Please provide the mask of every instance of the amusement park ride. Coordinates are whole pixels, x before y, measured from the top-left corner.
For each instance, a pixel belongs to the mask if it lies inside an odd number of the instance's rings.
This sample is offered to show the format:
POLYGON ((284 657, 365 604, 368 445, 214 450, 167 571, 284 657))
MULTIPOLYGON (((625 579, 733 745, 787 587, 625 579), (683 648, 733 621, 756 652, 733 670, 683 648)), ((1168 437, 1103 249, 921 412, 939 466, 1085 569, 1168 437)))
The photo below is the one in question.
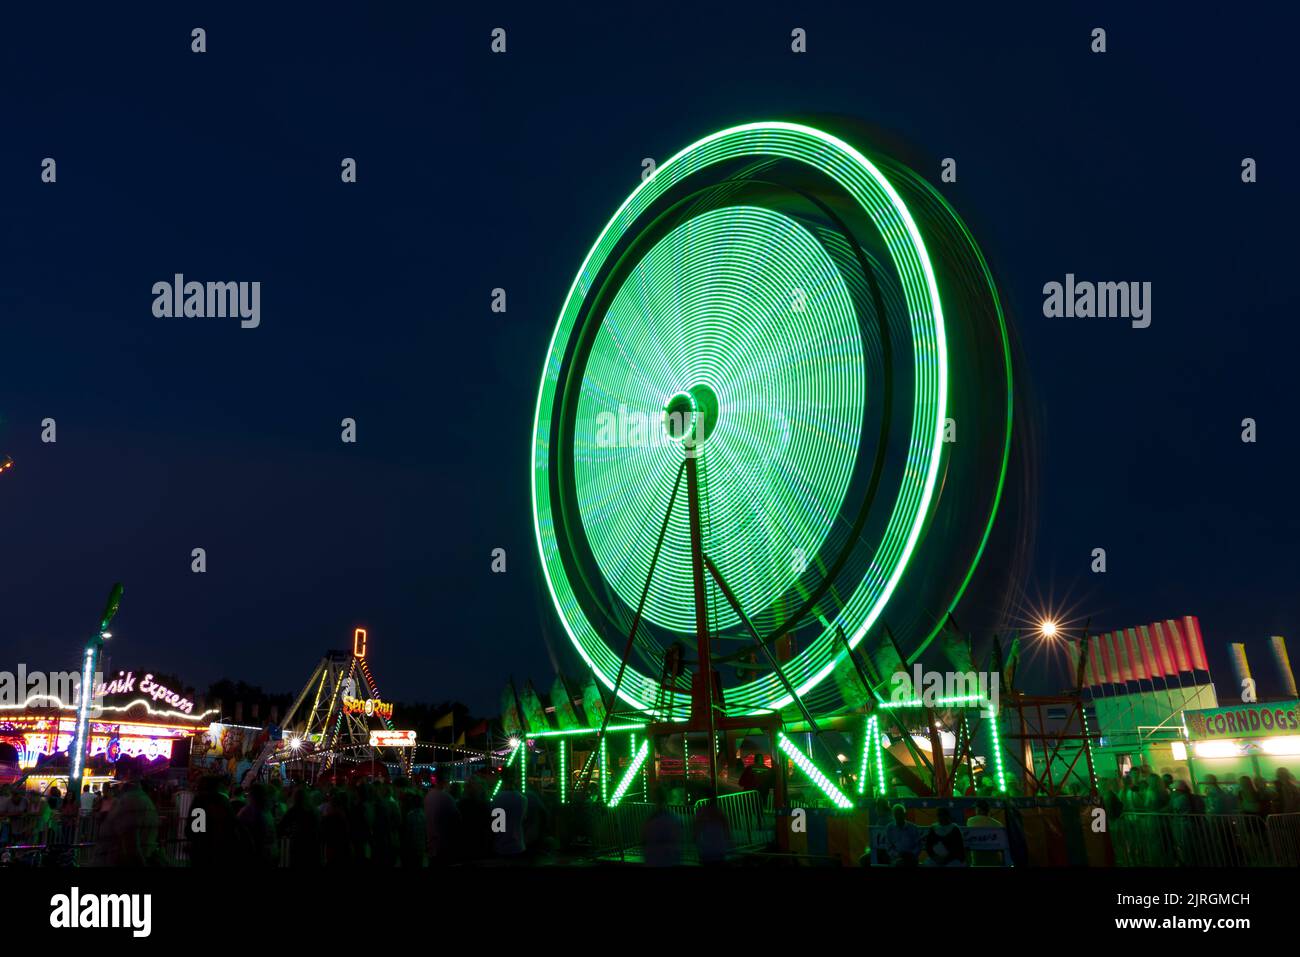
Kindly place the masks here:
MULTIPOLYGON (((858 795, 885 794, 887 776, 910 775, 914 790, 951 794, 957 767, 988 772, 1006 789, 997 704, 987 693, 928 698, 906 676, 940 634, 954 630, 953 613, 974 577, 1002 502, 1013 444, 1011 347, 993 276, 964 224, 934 187, 901 163, 862 152, 845 138, 796 122, 761 122, 725 129, 691 145, 661 165, 624 201, 598 236, 568 291, 543 367, 534 423, 531 484, 535 533, 545 580, 563 628, 604 691, 592 755, 580 768, 563 746, 552 758, 562 799, 599 779, 605 800, 617 804, 638 777, 648 793, 671 742, 707 753, 709 789, 716 795, 720 757, 730 762, 746 736, 765 739, 775 760, 789 760, 837 807, 854 803, 829 774, 822 734, 829 728, 855 737, 858 795), (619 781, 607 781, 607 736, 634 735, 619 781), (883 735, 903 743, 913 756, 911 772, 885 753, 883 735), (948 764, 939 740, 945 721, 958 741, 948 764), (982 727, 988 767, 975 766, 975 740, 982 727)), ((516 714, 513 762, 526 784, 530 746, 567 733, 530 729, 516 714)), ((1014 731, 1049 746, 1050 732, 1030 734, 1022 720, 1014 731)), ((785 774, 773 781, 780 805, 785 774)))
POLYGON ((396 744, 401 738, 392 721, 393 705, 382 698, 367 661, 368 637, 366 629, 355 628, 352 650, 331 650, 322 657, 282 721, 282 736, 268 742, 245 776, 246 783, 255 779, 264 765, 293 764, 308 766, 317 773, 331 770, 341 761, 374 765, 396 764, 409 772, 413 753, 409 744, 396 744))

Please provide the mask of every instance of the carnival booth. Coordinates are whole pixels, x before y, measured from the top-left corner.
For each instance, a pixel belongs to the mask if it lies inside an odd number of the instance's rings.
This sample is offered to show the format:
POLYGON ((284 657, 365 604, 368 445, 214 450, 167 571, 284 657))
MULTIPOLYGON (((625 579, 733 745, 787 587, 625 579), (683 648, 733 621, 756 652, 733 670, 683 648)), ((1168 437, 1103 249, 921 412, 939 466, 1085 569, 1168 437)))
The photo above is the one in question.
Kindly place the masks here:
MULTIPOLYGON (((188 760, 190 739, 207 729, 212 712, 201 712, 192 699, 161 682, 152 672, 122 671, 95 686, 89 731, 88 773, 83 782, 96 789, 118 776, 119 761, 129 760, 132 765, 162 772, 188 760)), ((53 785, 66 788, 69 764, 68 753, 76 730, 77 712, 74 687, 63 693, 41 693, 30 695, 22 705, 0 708, 0 741, 16 751, 18 768, 27 787, 44 790, 53 785)))
POLYGON ((1286 768, 1294 773, 1300 768, 1300 700, 1289 699, 1284 701, 1259 702, 1188 711, 1184 712, 1184 741, 1174 744, 1174 759, 1186 762, 1193 782, 1198 783, 1211 774, 1226 783, 1244 776, 1274 779, 1279 768, 1286 768))

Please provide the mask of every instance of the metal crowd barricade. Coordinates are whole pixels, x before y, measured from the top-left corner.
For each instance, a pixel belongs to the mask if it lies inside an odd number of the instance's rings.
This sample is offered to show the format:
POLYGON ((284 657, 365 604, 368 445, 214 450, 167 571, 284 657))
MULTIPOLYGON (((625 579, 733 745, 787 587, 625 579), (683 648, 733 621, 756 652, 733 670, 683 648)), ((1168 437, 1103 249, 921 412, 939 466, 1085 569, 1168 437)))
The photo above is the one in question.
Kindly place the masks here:
MULTIPOLYGON (((616 857, 625 861, 629 852, 643 847, 646 826, 651 817, 659 810, 659 805, 648 803, 626 801, 613 808, 604 808, 597 816, 594 839, 594 850, 597 857, 616 857)), ((663 809, 676 817, 682 829, 681 837, 683 849, 692 846, 691 829, 693 810, 686 806, 669 805, 663 809)))
POLYGON ((1300 866, 1300 813, 1284 813, 1269 815, 1266 820, 1266 830, 1268 841, 1275 863, 1281 866, 1300 866))
MULTIPOLYGON (((740 846, 765 845, 775 840, 774 821, 770 827, 764 813, 759 792, 754 789, 720 795, 717 802, 719 810, 727 821, 733 843, 740 846)), ((696 801, 695 810, 708 803, 708 797, 696 801)))
MULTIPOLYGON (((1126 811, 1111 824, 1110 835, 1116 864, 1120 866, 1181 867, 1240 867, 1273 866, 1279 863, 1274 854, 1270 833, 1264 817, 1250 814, 1184 814, 1126 811)), ((1295 831, 1280 825, 1277 829, 1281 836, 1295 831)))

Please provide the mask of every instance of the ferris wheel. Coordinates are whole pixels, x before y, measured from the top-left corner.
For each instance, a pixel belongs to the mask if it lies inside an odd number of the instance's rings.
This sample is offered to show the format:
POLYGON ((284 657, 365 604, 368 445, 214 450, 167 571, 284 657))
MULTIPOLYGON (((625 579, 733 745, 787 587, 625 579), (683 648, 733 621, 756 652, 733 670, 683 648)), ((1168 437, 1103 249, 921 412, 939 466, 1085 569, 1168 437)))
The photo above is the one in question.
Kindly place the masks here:
POLYGON ((839 135, 796 122, 754 122, 706 135, 658 167, 614 212, 583 261, 565 299, 544 363, 536 405, 531 464, 534 526, 544 577, 563 627, 591 672, 629 708, 665 721, 714 712, 732 717, 838 705, 832 672, 872 632, 887 627, 906 657, 921 653, 963 596, 988 540, 1002 494, 1013 437, 1010 349, 996 286, 968 230, 937 191, 906 166, 861 150, 839 135))

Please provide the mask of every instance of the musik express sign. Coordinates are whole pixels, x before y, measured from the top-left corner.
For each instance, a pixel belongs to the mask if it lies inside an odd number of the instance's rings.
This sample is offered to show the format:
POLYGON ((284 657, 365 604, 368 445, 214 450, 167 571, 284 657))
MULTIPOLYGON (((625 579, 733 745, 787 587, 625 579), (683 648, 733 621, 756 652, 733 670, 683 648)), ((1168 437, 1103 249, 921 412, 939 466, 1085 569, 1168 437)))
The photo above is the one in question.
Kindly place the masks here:
POLYGON ((1253 703, 1209 709, 1190 710, 1183 713, 1190 740, 1214 740, 1273 736, 1300 733, 1300 700, 1290 700, 1281 702, 1253 703))

